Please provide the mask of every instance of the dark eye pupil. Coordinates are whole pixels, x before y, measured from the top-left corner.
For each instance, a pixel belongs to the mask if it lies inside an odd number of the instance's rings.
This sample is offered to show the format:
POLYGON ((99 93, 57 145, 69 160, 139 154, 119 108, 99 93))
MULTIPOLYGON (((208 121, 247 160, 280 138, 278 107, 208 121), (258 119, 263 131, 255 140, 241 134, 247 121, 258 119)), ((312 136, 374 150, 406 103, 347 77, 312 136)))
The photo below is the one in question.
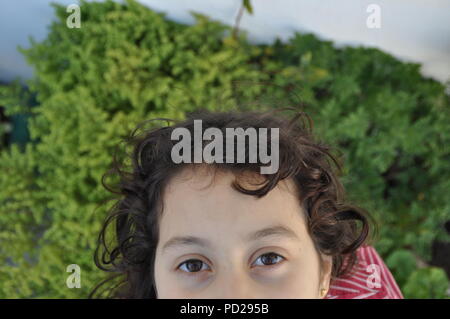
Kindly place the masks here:
POLYGON ((190 260, 186 262, 186 266, 187 268, 190 272, 197 272, 201 270, 203 262, 199 260, 190 260))
POLYGON ((277 260, 278 257, 279 256, 273 253, 269 253, 271 254, 266 254, 261 257, 262 261, 262 263, 266 265, 275 264, 277 260))

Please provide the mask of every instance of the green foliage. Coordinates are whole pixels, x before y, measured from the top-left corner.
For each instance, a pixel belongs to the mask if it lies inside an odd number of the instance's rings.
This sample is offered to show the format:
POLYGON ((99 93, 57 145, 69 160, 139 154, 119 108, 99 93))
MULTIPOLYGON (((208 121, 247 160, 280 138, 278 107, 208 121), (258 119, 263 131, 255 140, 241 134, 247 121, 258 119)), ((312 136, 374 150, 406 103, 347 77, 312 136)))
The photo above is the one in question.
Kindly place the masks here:
MULTIPOLYGON (((10 114, 27 111, 32 114, 28 124, 32 141, 22 150, 14 145, 0 154, 0 181, 0 297, 83 298, 105 274, 95 268, 92 259, 97 234, 108 207, 100 204, 109 197, 99 180, 110 165, 115 145, 143 119, 158 117, 182 118, 185 113, 200 107, 215 110, 292 106, 304 109, 314 120, 314 128, 321 139, 342 149, 345 166, 343 179, 350 200, 372 212, 379 223, 381 232, 376 247, 392 269, 406 296, 444 297, 446 286, 440 270, 431 268, 417 269, 412 252, 429 261, 430 242, 436 238, 446 239, 439 225, 450 218, 450 199, 445 195, 450 188, 449 161, 450 128, 448 124, 450 100, 443 85, 420 75, 419 65, 401 62, 378 50, 358 47, 338 49, 330 42, 320 40, 310 34, 297 34, 285 44, 277 40, 273 45, 249 45, 244 35, 236 40, 229 36, 232 29, 195 12, 196 24, 188 26, 173 22, 134 1, 118 2, 89 2, 81 1, 82 28, 67 29, 65 6, 55 5, 57 19, 51 26, 47 39, 39 43, 32 40, 31 47, 22 51, 35 70, 35 79, 29 83, 31 92, 37 95, 38 105, 28 110, 23 103, 4 103, 10 114), (82 289, 68 289, 65 284, 67 266, 74 263, 82 268, 82 289)), ((15 98, 11 92, 2 95, 0 90, 0 97, 15 98)))
POLYGON ((418 269, 411 274, 408 281, 404 287, 403 292, 406 298, 418 298, 422 299, 424 298, 439 299, 448 298, 445 292, 448 288, 449 282, 445 273, 442 269, 434 267, 428 267, 426 268, 418 269))
MULTIPOLYGON (((31 91, 36 92, 39 105, 31 110, 33 116, 29 122, 29 130, 34 143, 29 143, 23 153, 15 146, 0 153, 0 169, 2 173, 0 179, 0 282, 0 297, 84 297, 103 276, 93 265, 93 253, 101 221, 105 216, 105 207, 96 207, 109 196, 100 183, 101 177, 111 163, 115 145, 141 121, 149 117, 181 118, 185 112, 200 106, 207 108, 225 108, 236 104, 233 95, 240 95, 233 85, 236 80, 257 81, 259 73, 248 64, 245 46, 223 36, 229 28, 195 13, 197 23, 191 26, 177 24, 133 1, 123 4, 107 1, 102 3, 82 2, 83 21, 81 29, 68 29, 65 23, 67 16, 64 6, 55 5, 57 19, 51 26, 48 38, 39 44, 32 39, 31 49, 21 50, 35 70, 36 78, 30 84, 31 91), (68 289, 65 284, 67 265, 75 263, 82 267, 82 289, 68 289)), ((16 104, 6 103, 8 113, 18 112, 16 104)), ((252 94, 260 89, 254 88, 242 94, 252 94)))
MULTIPOLYGON (((270 80, 279 85, 297 89, 301 98, 294 96, 289 103, 305 104, 308 112, 316 120, 315 127, 321 138, 338 146, 342 152, 347 167, 343 179, 350 200, 373 213, 380 228, 379 240, 375 245, 382 256, 392 260, 403 259, 407 268, 412 266, 411 259, 406 261, 405 249, 415 251, 423 260, 430 260, 431 243, 433 239, 449 240, 441 225, 450 218, 450 199, 445 195, 450 186, 450 163, 449 159, 450 129, 449 125, 450 97, 445 93, 446 87, 441 83, 420 76, 418 64, 404 63, 379 50, 360 47, 337 49, 329 42, 320 40, 310 34, 297 34, 285 45, 278 41, 272 46, 266 46, 262 49, 268 53, 263 68, 271 75, 270 80)), ((395 267, 393 273, 405 285, 401 267, 395 267)))
POLYGON ((245 8, 249 14, 253 14, 253 8, 251 4, 250 0, 242 0, 242 3, 245 8))
MULTIPOLYGON (((441 225, 450 218, 450 201, 446 193, 450 186, 449 148, 450 138, 449 114, 450 98, 445 92, 445 86, 433 80, 424 78, 419 74, 419 65, 400 62, 389 55, 376 49, 356 48, 334 49, 330 42, 320 41, 312 35, 297 35, 286 45, 277 41, 273 47, 267 46, 271 57, 263 67, 272 73, 271 80, 280 85, 297 87, 301 95, 300 99, 313 118, 317 119, 315 128, 323 139, 341 147, 346 164, 346 174, 343 178, 350 199, 373 213, 380 227, 380 239, 375 245, 384 258, 389 258, 399 249, 413 249, 422 259, 429 260, 432 239, 449 240, 441 225)), ((402 268, 394 268, 394 276, 402 279, 402 268)), ((399 258, 397 251, 392 260, 399 258)))
POLYGON ((404 286, 410 276, 417 268, 416 263, 416 259, 414 255, 409 251, 404 249, 400 249, 394 251, 386 260, 386 264, 390 270, 397 274, 395 278, 397 283, 401 286, 404 286))
POLYGON ((0 86, 0 106, 7 106, 5 109, 5 114, 7 116, 19 113, 27 113, 28 109, 27 107, 30 101, 31 97, 29 92, 23 88, 18 79, 6 86, 0 86))
POLYGON ((29 115, 28 105, 32 102, 32 97, 29 91, 25 90, 18 79, 7 85, 0 85, 0 107, 12 123, 4 122, 0 122, 0 150, 5 146, 3 142, 6 134, 11 134, 10 140, 14 142, 21 142, 21 146, 23 149, 23 144, 27 141, 28 137, 26 133, 26 119, 29 115), (21 130, 16 127, 14 132, 12 130, 14 126, 22 125, 21 130))

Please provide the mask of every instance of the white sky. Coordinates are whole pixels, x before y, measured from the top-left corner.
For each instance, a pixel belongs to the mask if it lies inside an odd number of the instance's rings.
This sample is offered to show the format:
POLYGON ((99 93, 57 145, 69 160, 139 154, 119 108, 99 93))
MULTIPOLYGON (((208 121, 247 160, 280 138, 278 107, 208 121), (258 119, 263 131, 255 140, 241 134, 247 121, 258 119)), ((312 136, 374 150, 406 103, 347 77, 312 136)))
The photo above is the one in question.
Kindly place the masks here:
MULTIPOLYGON (((241 28, 247 30, 249 39, 254 43, 271 43, 277 36, 283 40, 288 39, 295 31, 312 32, 323 39, 334 41, 337 46, 348 45, 360 45, 380 48, 403 60, 422 63, 422 71, 424 75, 443 81, 450 79, 450 0, 293 0, 252 0, 255 15, 244 14, 240 24, 241 28), (369 4, 377 4, 381 9, 381 29, 371 29, 366 26, 366 21, 369 15, 366 11, 369 4)), ((53 18, 53 8, 49 6, 50 0, 0 0, 0 80, 8 81, 17 76, 28 78, 32 75, 32 70, 26 63, 23 57, 16 49, 17 45, 28 46, 28 36, 32 35, 38 40, 45 39, 48 25, 53 18)), ((185 23, 193 23, 193 19, 189 14, 189 10, 203 13, 214 19, 233 25, 242 0, 140 0, 140 2, 157 11, 167 12, 168 18, 185 23)), ((78 2, 74 0, 52 0, 66 5, 78 2)))

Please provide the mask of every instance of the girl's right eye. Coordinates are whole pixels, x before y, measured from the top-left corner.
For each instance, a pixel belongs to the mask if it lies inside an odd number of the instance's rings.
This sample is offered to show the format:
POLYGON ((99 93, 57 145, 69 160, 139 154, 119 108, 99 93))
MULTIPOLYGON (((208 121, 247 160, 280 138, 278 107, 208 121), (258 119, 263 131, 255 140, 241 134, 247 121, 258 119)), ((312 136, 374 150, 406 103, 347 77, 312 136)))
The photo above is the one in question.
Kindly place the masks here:
POLYGON ((205 263, 200 260, 196 259, 190 259, 181 263, 177 268, 185 272, 190 273, 194 273, 199 272, 203 270, 210 270, 210 267, 205 263))

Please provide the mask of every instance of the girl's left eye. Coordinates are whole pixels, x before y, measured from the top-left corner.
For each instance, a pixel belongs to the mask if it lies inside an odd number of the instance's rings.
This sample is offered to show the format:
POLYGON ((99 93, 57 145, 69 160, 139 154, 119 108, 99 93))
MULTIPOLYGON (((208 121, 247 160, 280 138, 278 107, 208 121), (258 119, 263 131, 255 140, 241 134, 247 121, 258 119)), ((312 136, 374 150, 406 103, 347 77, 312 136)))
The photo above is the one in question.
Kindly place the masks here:
POLYGON ((253 265, 260 266, 272 266, 278 264, 284 260, 286 259, 282 256, 278 254, 271 252, 272 253, 267 253, 262 255, 257 258, 253 264, 253 265))
POLYGON ((210 268, 207 264, 202 261, 198 259, 189 259, 180 264, 177 268, 187 273, 195 273, 199 272, 203 270, 209 270, 210 268))

